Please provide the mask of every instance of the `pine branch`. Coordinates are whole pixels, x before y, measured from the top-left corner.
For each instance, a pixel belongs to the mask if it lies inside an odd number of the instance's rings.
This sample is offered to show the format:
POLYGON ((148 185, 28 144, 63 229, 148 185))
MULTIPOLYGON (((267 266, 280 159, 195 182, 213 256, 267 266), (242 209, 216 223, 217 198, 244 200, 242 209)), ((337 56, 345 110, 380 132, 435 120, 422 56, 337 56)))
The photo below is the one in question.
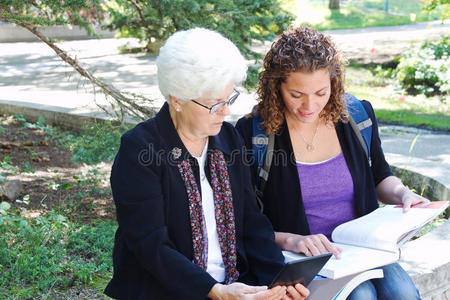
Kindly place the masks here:
POLYGON ((131 2, 138 12, 138 13, 140 17, 142 26, 147 26, 147 23, 143 14, 143 9, 139 6, 137 2, 133 0, 129 0, 129 2, 131 2))

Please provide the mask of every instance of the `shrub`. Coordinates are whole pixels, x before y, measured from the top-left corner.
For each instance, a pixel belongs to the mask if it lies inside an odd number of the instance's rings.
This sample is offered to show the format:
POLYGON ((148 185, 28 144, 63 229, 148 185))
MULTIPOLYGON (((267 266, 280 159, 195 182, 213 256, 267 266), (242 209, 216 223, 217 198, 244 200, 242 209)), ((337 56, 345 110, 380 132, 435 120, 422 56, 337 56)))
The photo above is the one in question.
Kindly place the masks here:
POLYGON ((450 57, 450 50, 449 37, 447 36, 438 41, 433 43, 428 42, 418 49, 412 49, 407 51, 401 55, 398 65, 393 74, 399 81, 401 86, 410 94, 422 94, 429 96, 439 94, 449 94, 450 90, 450 67, 448 62, 450 57))

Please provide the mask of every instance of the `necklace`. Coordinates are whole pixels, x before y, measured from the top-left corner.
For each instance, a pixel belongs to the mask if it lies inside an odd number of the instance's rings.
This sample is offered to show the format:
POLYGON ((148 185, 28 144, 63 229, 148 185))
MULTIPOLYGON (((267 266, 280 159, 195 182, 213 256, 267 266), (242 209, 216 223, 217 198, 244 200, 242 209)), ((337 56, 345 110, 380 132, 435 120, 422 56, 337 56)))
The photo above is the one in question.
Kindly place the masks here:
POLYGON ((299 130, 299 134, 302 139, 306 145, 306 148, 308 152, 312 152, 316 149, 315 148, 313 144, 314 144, 314 140, 318 131, 319 123, 318 124, 316 127, 314 134, 310 143, 308 143, 299 130))
POLYGON ((206 137, 198 139, 192 139, 185 135, 182 130, 177 129, 177 131, 183 143, 189 152, 195 156, 201 156, 202 153, 206 142, 208 137, 206 137))

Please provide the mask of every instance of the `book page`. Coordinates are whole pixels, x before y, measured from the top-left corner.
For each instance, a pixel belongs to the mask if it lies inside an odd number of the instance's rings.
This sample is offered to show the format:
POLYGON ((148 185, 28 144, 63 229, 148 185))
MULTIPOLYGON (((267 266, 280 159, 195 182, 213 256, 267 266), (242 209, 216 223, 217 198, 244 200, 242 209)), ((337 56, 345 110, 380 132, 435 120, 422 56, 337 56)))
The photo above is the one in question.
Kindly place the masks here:
POLYGON ((392 252, 384 251, 361 247, 359 247, 343 244, 334 243, 335 246, 342 249, 341 258, 337 260, 334 256, 329 260, 318 274, 325 277, 335 279, 375 268, 396 262, 399 258, 399 252, 392 252))
MULTIPOLYGON (((336 279, 351 275, 396 262, 399 258, 399 254, 397 253, 378 250, 367 248, 334 243, 334 245, 342 249, 341 258, 337 260, 334 256, 330 258, 318 274, 327 278, 336 279)), ((286 261, 299 260, 306 258, 305 255, 293 253, 288 251, 282 251, 286 261)))
MULTIPOLYGON (((400 239, 405 236, 410 232, 422 227, 427 223, 440 214, 448 205, 448 201, 433 202, 429 207, 440 207, 438 208, 411 208, 408 212, 403 213, 402 208, 391 205, 387 205, 374 211, 367 215, 342 224, 336 227, 332 234, 332 239, 334 242, 388 251, 396 252, 399 246, 400 239)), ((406 242, 405 238, 402 243, 406 242)))

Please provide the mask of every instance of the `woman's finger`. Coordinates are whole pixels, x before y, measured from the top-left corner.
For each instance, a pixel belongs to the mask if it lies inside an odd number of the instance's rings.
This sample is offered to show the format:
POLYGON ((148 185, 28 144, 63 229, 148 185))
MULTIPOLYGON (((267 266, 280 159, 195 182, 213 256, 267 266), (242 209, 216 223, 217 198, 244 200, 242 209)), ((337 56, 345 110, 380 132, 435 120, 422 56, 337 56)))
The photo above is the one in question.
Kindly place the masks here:
POLYGON ((318 249, 314 243, 312 239, 307 238, 306 240, 305 238, 305 243, 308 249, 314 257, 315 256, 321 254, 321 253, 318 249))
POLYGON ((300 285, 299 283, 294 286, 296 290, 301 296, 303 299, 309 296, 310 292, 306 287, 301 284, 300 285))
POLYGON ((334 256, 338 259, 340 258, 341 249, 333 245, 333 243, 331 243, 325 235, 319 235, 321 240, 324 245, 326 249, 326 252, 332 252, 334 256))

